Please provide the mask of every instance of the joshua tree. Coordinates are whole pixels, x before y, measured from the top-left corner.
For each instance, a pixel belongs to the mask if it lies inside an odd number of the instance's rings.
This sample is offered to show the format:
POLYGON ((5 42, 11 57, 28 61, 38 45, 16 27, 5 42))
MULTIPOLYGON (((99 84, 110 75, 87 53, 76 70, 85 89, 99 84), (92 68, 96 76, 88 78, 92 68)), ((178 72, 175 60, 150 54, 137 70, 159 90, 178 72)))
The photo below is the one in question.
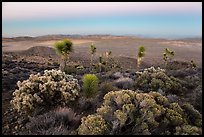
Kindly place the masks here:
POLYGON ((170 59, 170 57, 172 58, 174 56, 175 53, 174 51, 172 51, 168 48, 165 49, 165 51, 163 52, 163 59, 165 61, 165 65, 167 67, 167 64, 170 59), (169 57, 169 56, 171 56, 169 57))
POLYGON ((103 58, 100 54, 99 59, 99 70, 101 73, 102 69, 103 61, 103 58))
POLYGON ((91 58, 91 68, 92 70, 93 61, 93 57, 96 51, 96 48, 93 44, 93 42, 90 46, 91 58))
POLYGON ((172 51, 168 48, 166 48, 165 50, 165 54, 166 53, 171 56, 173 57, 174 55, 174 51, 172 51))
POLYGON ((197 66, 195 62, 193 61, 195 60, 191 60, 190 63, 191 68, 196 68, 197 66))
POLYGON ((112 52, 113 51, 108 51, 105 53, 107 58, 109 58, 111 56, 112 52))
POLYGON ((57 41, 54 45, 54 48, 57 54, 60 55, 63 61, 63 64, 60 64, 60 69, 64 71, 65 71, 66 67, 66 64, 69 58, 70 51, 71 52, 73 52, 73 44, 69 39, 65 39, 61 41, 57 41))
POLYGON ((140 51, 138 51, 137 64, 138 69, 139 68, 141 63, 142 58, 145 56, 145 47, 144 46, 140 46, 138 50, 140 51))
POLYGON ((86 97, 88 98, 92 97, 96 95, 98 90, 98 86, 99 80, 96 75, 92 74, 85 74, 82 79, 83 83, 83 91, 86 97))
POLYGON ((106 65, 106 69, 110 64, 111 66, 113 62, 111 62, 111 57, 112 51, 106 51, 105 54, 106 59, 105 63, 106 65))

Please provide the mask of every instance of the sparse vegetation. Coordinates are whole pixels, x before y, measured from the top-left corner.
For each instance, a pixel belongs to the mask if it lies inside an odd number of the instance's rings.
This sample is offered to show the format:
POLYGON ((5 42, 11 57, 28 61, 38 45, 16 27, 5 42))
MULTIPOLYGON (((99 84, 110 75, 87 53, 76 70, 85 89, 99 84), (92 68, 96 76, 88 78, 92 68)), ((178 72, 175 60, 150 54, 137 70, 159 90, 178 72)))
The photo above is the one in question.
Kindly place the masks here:
POLYGON ((191 68, 196 68, 197 66, 195 62, 193 61, 195 60, 191 60, 190 63, 191 68))
POLYGON ((139 68, 143 57, 145 56, 145 47, 144 46, 140 46, 138 49, 137 62, 137 67, 139 68))
POLYGON ((27 122, 26 127, 27 131, 25 133, 25 131, 20 134, 24 135, 64 135, 71 135, 75 132, 72 131, 75 130, 80 124, 80 116, 75 113, 72 109, 68 108, 61 108, 61 107, 54 110, 50 111, 42 115, 40 115, 36 117, 32 117, 28 123, 27 122))
POLYGON ((174 57, 175 52, 170 50, 169 48, 165 48, 165 51, 163 53, 163 60, 165 61, 165 65, 167 69, 167 65, 170 60, 174 57))
POLYGON ((63 61, 63 64, 61 64, 60 68, 63 72, 66 68, 66 65, 69 58, 70 51, 71 52, 73 52, 73 44, 69 39, 65 39, 62 41, 58 41, 54 44, 54 48, 57 54, 60 55, 63 61))
MULTIPOLYGON (((189 60, 185 61, 175 60, 171 61, 176 51, 165 48, 164 62, 168 62, 166 68, 162 69, 157 66, 165 67, 160 63, 155 67, 155 62, 149 69, 149 60, 141 63, 143 57, 146 55, 144 45, 138 52, 139 63, 135 64, 135 59, 127 57, 111 57, 113 52, 99 49, 99 60, 94 63, 93 58, 96 52, 96 47, 92 44, 90 45, 91 57, 91 65, 90 63, 89 54, 85 55, 81 55, 81 50, 76 52, 65 66, 62 71, 57 69, 60 65, 57 61, 56 55, 57 49, 47 56, 39 58, 36 54, 30 53, 36 63, 32 62, 29 56, 23 57, 25 61, 19 61, 17 56, 12 61, 8 59, 2 64, 2 82, 7 77, 7 82, 3 83, 4 90, 3 93, 7 95, 14 91, 12 95, 11 104, 5 109, 5 104, 2 110, 9 110, 2 113, 4 123, 2 125, 5 134, 42 135, 138 135, 202 135, 202 70, 199 66, 199 60, 189 60), (41 64, 37 62, 42 60, 41 64), (139 64, 138 68, 135 66, 139 64)), ((65 52, 61 52, 64 48, 59 48, 59 54, 63 60, 67 57, 67 62, 73 46, 65 56, 65 52)), ((2 98, 3 102, 8 101, 9 96, 2 98)), ((118 52, 114 50, 114 56, 118 52)), ((59 41, 61 47, 63 42, 59 41)), ((179 56, 181 51, 177 51, 179 56)), ((84 45, 84 49, 88 48, 84 45)))
POLYGON ((96 48, 93 44, 93 42, 90 46, 91 58, 91 64, 90 65, 91 69, 89 70, 92 70, 93 63, 93 59, 94 55, 96 52, 96 48))

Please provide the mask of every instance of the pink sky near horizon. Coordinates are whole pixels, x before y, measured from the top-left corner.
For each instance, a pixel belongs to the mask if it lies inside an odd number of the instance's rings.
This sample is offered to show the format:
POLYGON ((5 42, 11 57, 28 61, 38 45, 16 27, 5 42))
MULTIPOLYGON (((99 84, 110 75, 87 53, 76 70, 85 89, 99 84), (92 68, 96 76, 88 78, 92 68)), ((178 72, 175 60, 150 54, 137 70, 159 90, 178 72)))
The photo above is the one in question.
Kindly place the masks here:
POLYGON ((67 17, 71 17, 75 18, 83 16, 107 16, 116 15, 121 16, 119 15, 134 14, 142 15, 151 14, 198 14, 202 14, 202 2, 2 2, 2 20, 20 20, 45 18, 57 18, 65 16, 67 17))

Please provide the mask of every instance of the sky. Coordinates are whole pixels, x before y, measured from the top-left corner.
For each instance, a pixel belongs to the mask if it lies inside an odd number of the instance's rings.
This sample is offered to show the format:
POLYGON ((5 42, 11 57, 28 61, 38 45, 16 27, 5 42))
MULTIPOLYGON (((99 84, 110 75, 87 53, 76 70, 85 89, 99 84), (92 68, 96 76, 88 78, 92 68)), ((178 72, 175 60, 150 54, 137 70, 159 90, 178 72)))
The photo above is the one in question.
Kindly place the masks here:
POLYGON ((30 36, 37 36, 53 34, 77 34, 86 35, 99 34, 122 35, 132 35, 159 38, 174 38, 197 37, 202 37, 202 2, 2 2, 2 36, 5 37, 30 36))

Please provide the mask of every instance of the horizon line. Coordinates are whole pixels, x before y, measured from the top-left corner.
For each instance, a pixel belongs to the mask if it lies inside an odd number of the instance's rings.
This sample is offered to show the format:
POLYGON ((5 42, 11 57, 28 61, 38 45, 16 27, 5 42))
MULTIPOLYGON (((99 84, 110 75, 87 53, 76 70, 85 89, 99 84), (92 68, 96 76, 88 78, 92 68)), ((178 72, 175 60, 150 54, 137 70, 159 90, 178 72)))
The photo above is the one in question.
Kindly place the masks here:
POLYGON ((131 37, 146 38, 161 39, 183 39, 198 38, 202 38, 202 34, 201 36, 197 35, 198 36, 192 35, 182 35, 184 36, 178 35, 180 36, 176 35, 162 36, 153 36, 149 35, 137 34, 111 34, 106 33, 102 34, 96 34, 92 33, 94 34, 47 34, 34 36, 28 35, 11 36, 3 36, 2 34, 2 38, 11 38, 26 37, 31 37, 33 38, 47 36, 52 36, 56 35, 61 36, 59 35, 66 36, 66 35, 73 36, 77 35, 80 36, 95 36, 93 35, 97 36, 95 35, 102 36, 116 36, 121 37, 119 36, 124 36, 128 37, 127 36, 131 37))

